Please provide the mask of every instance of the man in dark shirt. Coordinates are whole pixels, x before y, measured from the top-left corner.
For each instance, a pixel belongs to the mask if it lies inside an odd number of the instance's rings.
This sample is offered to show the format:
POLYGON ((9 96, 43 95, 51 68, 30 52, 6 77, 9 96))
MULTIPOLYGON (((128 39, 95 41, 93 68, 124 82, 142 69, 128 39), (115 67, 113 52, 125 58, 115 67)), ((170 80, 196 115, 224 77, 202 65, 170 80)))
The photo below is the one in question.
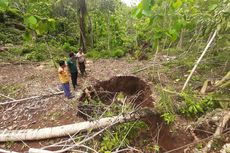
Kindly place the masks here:
POLYGON ((78 77, 77 64, 76 66, 77 62, 76 61, 77 59, 74 53, 72 52, 70 53, 69 54, 69 59, 67 60, 67 64, 69 69, 70 75, 71 73, 71 78, 74 90, 76 90, 77 84, 77 75, 78 77))

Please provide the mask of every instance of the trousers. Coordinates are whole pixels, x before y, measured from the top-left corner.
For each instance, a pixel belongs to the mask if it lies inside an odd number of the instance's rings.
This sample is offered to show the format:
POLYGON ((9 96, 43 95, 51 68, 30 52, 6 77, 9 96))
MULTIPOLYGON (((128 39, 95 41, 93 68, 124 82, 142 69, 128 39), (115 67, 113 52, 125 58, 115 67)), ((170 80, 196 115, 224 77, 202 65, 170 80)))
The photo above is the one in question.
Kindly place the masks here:
POLYGON ((72 83, 74 90, 76 89, 77 83, 78 72, 73 72, 75 73, 71 73, 71 77, 72 83))
POLYGON ((65 97, 70 98, 71 96, 69 83, 64 83, 63 82, 62 87, 64 91, 65 97))

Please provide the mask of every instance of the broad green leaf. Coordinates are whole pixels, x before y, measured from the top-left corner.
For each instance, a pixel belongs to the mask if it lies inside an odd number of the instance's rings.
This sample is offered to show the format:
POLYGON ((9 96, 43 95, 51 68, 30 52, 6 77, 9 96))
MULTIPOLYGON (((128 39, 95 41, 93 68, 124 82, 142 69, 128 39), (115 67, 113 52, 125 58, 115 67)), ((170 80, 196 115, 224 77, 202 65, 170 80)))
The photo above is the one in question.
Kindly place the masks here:
POLYGON ((183 4, 181 0, 177 0, 174 4, 173 2, 173 6, 176 10, 177 9, 183 5, 181 4, 183 4))
POLYGON ((150 10, 144 10, 143 9, 142 14, 148 17, 151 17, 152 15, 152 11, 150 10))
POLYGON ((33 16, 30 16, 28 19, 29 24, 34 25, 38 24, 37 23, 37 19, 33 16))
POLYGON ((218 5, 216 4, 212 4, 214 5, 209 6, 209 11, 212 11, 216 9, 218 5))
POLYGON ((35 29, 37 25, 37 21, 36 17, 32 16, 30 16, 25 19, 25 24, 29 27, 33 29, 35 29))
POLYGON ((134 11, 132 13, 133 17, 138 18, 138 19, 142 17, 142 9, 138 8, 134 9, 134 11))

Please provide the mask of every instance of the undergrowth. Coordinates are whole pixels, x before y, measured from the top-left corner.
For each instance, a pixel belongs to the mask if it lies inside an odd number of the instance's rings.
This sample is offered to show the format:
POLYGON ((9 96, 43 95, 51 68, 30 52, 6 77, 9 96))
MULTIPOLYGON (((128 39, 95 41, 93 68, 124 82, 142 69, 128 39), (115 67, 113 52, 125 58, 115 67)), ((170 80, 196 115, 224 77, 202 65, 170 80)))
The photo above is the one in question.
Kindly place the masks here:
POLYGON ((203 97, 199 97, 195 95, 197 94, 182 92, 180 95, 180 97, 182 101, 182 105, 180 109, 179 108, 179 113, 187 117, 198 117, 202 115, 206 112, 211 111, 216 108, 220 107, 219 103, 214 99, 212 95, 208 95, 203 97))
POLYGON ((109 51, 107 50, 100 51, 92 50, 88 52, 87 53, 87 57, 90 58, 96 59, 103 58, 120 58, 124 56, 125 55, 125 51, 121 49, 120 49, 116 48, 118 49, 113 49, 109 51))
POLYGON ((116 149, 123 148, 130 144, 130 140, 131 140, 135 137, 139 130, 147 128, 147 126, 144 122, 140 121, 136 121, 138 122, 123 123, 125 124, 118 125, 109 130, 104 133, 103 134, 102 140, 100 144, 100 148, 99 152, 106 153, 110 153, 116 149))

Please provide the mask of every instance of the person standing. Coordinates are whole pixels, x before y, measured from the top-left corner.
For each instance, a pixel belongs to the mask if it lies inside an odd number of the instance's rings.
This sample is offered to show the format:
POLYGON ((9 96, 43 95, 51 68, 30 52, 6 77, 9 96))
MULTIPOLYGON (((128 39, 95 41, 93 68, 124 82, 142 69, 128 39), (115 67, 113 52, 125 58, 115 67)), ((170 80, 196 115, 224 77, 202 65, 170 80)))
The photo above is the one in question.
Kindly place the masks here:
POLYGON ((77 86, 77 79, 78 75, 77 66, 77 62, 76 64, 77 59, 74 53, 72 52, 70 53, 69 54, 69 60, 68 58, 67 63, 71 77, 72 83, 74 90, 76 90, 77 86))
POLYGON ((62 85, 62 89, 64 90, 65 97, 67 97, 69 99, 73 98, 73 97, 70 91, 69 82, 69 78, 67 70, 67 68, 64 61, 62 59, 59 63, 58 73, 59 79, 62 85))
POLYGON ((80 47, 79 50, 77 54, 76 55, 76 56, 78 60, 79 68, 82 76, 85 75, 85 54, 84 54, 82 49, 80 47))

